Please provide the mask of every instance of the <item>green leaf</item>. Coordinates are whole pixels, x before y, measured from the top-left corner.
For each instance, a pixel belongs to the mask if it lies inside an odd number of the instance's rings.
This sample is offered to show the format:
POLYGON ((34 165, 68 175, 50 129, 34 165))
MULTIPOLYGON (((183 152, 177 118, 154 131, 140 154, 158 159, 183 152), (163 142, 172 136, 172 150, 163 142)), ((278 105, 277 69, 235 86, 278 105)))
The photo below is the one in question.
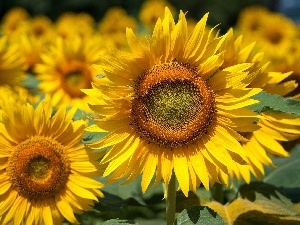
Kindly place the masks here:
MULTIPOLYGON (((121 184, 126 180, 121 180, 107 185, 101 190, 104 194, 104 198, 99 199, 99 202, 95 203, 94 209, 99 212, 95 217, 109 219, 113 218, 132 219, 138 218, 155 219, 160 219, 165 218, 165 206, 164 193, 161 185, 160 184, 147 190, 145 194, 142 193, 141 188, 141 176, 129 183, 125 185, 121 184)), ((106 183, 107 177, 100 177, 96 179, 102 183, 106 183)), ((155 222, 152 224, 156 224, 155 222)))
POLYGON ((276 167, 276 168, 265 167, 265 171, 264 182, 269 183, 279 188, 291 201, 295 203, 300 202, 300 172, 299 174, 300 168, 300 145, 298 144, 295 148, 290 151, 291 154, 289 158, 285 158, 273 157, 272 160, 276 167))
MULTIPOLYGON (((132 197, 125 199, 120 198, 118 195, 112 194, 102 190, 104 194, 104 198, 99 199, 99 202, 95 203, 94 211, 95 217, 105 219, 119 218, 132 220, 136 218, 144 218, 151 219, 158 218, 155 211, 148 205, 138 198, 132 197)), ((162 211, 165 212, 165 204, 162 211)), ((160 200, 163 202, 162 197, 160 200)))
POLYGON ((135 222, 137 222, 137 224, 144 225, 166 225, 166 221, 165 219, 157 218, 148 219, 142 218, 139 218, 135 219, 135 222))
POLYGON ((249 184, 245 184, 241 186, 238 193, 237 198, 241 198, 246 199, 252 202, 259 203, 260 203, 264 206, 264 210, 269 210, 274 211, 279 215, 292 215, 296 214, 296 211, 294 211, 294 206, 288 198, 287 198, 282 194, 281 193, 279 189, 274 186, 273 185, 261 182, 253 182, 249 184))
POLYGON ((265 172, 266 170, 266 173, 263 180, 264 182, 272 184, 277 187, 292 188, 299 188, 300 186, 300 172, 299 174, 300 168, 300 145, 298 145, 289 153, 291 153, 289 158, 283 158, 273 157, 272 160, 273 162, 276 166, 276 168, 272 168, 266 167, 265 172))
POLYGON ((257 112, 272 111, 277 111, 290 114, 300 115, 300 100, 298 100, 290 98, 286 98, 278 95, 272 94, 267 93, 263 91, 253 97, 253 99, 259 100, 261 102, 259 103, 249 107, 252 110, 257 112))
POLYGON ((195 206, 203 205, 207 202, 211 201, 211 192, 202 187, 199 187, 196 192, 190 191, 188 193, 188 197, 185 196, 182 191, 177 191, 176 196, 176 212, 180 212, 184 210, 185 209, 195 206))
POLYGON ((121 198, 120 197, 106 192, 102 190, 103 194, 104 194, 104 198, 99 199, 99 202, 96 202, 95 205, 94 209, 103 212, 108 211, 121 212, 123 206, 125 201, 121 198))
POLYGON ((221 225, 225 224, 224 220, 215 212, 211 209, 207 207, 199 206, 195 206, 188 209, 183 210, 177 217, 177 218, 174 224, 177 225, 188 225, 193 224, 210 225, 212 224, 217 225, 221 225))
POLYGON ((209 207, 218 212, 227 223, 229 225, 241 225, 248 224, 246 225, 265 224, 274 224, 285 225, 300 224, 300 217, 295 207, 291 201, 282 194, 279 189, 272 185, 260 182, 255 182, 248 184, 241 186, 239 191, 235 199, 231 202, 225 205, 219 203, 214 201, 206 204, 209 207))
POLYGON ((100 224, 103 225, 118 225, 116 224, 129 225, 135 224, 137 225, 137 223, 132 222, 125 220, 111 219, 113 220, 109 220, 103 223, 100 224))

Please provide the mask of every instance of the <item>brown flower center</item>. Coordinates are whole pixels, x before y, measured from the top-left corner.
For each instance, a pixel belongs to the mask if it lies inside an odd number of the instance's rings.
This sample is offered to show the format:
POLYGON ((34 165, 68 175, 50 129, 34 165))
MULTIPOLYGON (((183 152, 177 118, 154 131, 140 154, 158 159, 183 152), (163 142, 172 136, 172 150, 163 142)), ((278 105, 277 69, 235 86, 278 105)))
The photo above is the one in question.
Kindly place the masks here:
POLYGON ((180 63, 175 62, 157 65, 145 73, 137 82, 135 88, 136 96, 132 103, 132 108, 131 112, 133 120, 133 124, 137 129, 138 133, 147 140, 164 146, 173 148, 187 144, 194 141, 207 132, 213 121, 215 110, 215 105, 214 94, 206 83, 197 75, 196 70, 189 65, 180 63))
POLYGON ((279 31, 275 30, 271 30, 267 33, 267 37, 270 43, 275 45, 280 43, 281 42, 283 38, 283 34, 279 31))
POLYGON ((63 189, 65 187, 70 171, 70 164, 65 153, 64 146, 50 138, 40 136, 36 136, 17 145, 12 156, 9 160, 8 174, 10 175, 13 186, 21 195, 30 198, 45 198, 53 196, 63 189))
POLYGON ((63 66, 62 70, 60 73, 62 74, 61 79, 61 83, 62 87, 67 94, 72 98, 81 98, 85 96, 85 94, 79 89, 86 89, 91 87, 92 75, 89 67, 88 66, 76 61, 72 62, 71 62, 67 65, 63 66))

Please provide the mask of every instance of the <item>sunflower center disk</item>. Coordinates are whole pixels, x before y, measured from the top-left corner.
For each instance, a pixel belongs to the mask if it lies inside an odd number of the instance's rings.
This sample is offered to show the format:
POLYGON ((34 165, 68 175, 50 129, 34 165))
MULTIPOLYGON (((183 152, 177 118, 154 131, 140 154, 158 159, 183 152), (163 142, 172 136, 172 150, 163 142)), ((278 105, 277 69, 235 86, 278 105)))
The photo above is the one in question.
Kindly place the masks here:
POLYGON ((42 156, 37 156, 37 157, 32 159, 31 162, 28 163, 28 172, 29 176, 33 178, 33 179, 37 179, 37 180, 45 178, 50 170, 49 166, 50 163, 47 158, 45 158, 42 156))
POLYGON ((165 81, 159 84, 156 84, 150 91, 143 99, 143 103, 146 107, 146 112, 148 117, 152 120, 166 128, 177 130, 181 129, 184 125, 188 123, 194 119, 197 113, 201 108, 201 96, 198 90, 194 87, 192 83, 187 82, 178 80, 178 81, 169 82, 165 81))
POLYGON ((207 132, 213 121, 215 110, 215 105, 214 94, 206 83, 197 74, 195 69, 186 64, 175 62, 170 63, 158 65, 145 73, 138 81, 135 87, 136 97, 132 103, 132 111, 133 123, 142 137, 151 142, 168 147, 175 148, 193 142, 207 132))
POLYGON ((61 76, 61 83, 63 88, 66 93, 70 95, 70 97, 75 98, 81 98, 85 96, 85 95, 80 89, 90 88, 92 79, 90 78, 92 77, 91 73, 89 69, 86 65, 82 65, 82 63, 75 61, 63 66, 62 67, 61 72, 64 76, 61 76))
POLYGON ((8 172, 11 178, 14 188, 22 195, 29 198, 45 198, 53 196, 65 187, 70 171, 70 165, 64 152, 64 147, 56 141, 49 138, 39 136, 35 136, 19 144, 16 148, 15 152, 10 159, 11 162, 9 163, 8 172))
POLYGON ((66 79, 67 85, 72 87, 76 87, 82 83, 83 79, 82 75, 80 71, 74 71, 76 72, 72 72, 68 74, 67 73, 66 79))

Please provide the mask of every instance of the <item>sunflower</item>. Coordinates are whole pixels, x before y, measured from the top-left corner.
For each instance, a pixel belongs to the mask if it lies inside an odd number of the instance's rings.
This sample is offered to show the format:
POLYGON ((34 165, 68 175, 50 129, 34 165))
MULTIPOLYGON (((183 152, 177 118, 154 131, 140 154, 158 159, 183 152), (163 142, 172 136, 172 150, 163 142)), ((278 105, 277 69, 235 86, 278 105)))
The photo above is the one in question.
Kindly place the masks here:
POLYGON ((19 47, 19 53, 21 57, 24 62, 24 71, 33 74, 33 71, 36 64, 42 63, 41 55, 44 49, 47 44, 45 39, 41 38, 37 38, 31 35, 23 34, 14 40, 14 43, 18 45, 19 47))
POLYGON ((270 14, 263 21, 263 26, 260 28, 258 37, 257 42, 267 55, 270 60, 280 58, 284 58, 292 44, 297 35, 297 28, 295 24, 287 18, 280 14, 274 13, 270 14))
POLYGON ((32 94, 26 89, 24 87, 18 86, 10 87, 12 86, 1 86, 0 89, 0 99, 0 109, 4 108, 6 104, 27 104, 25 103, 35 104, 37 101, 39 97, 39 96, 30 95, 32 94))
POLYGON ((250 98, 262 90, 246 87, 247 70, 252 64, 239 64, 221 69, 224 53, 216 53, 227 35, 211 38, 212 31, 205 30, 208 13, 197 23, 193 32, 189 34, 185 14, 181 11, 176 25, 170 10, 166 7, 164 20, 158 19, 148 46, 140 41, 129 28, 126 32, 127 38, 132 53, 116 51, 113 57, 107 56, 102 56, 99 68, 110 81, 105 84, 94 84, 92 89, 83 90, 86 94, 99 100, 99 104, 90 104, 90 108, 100 116, 94 117, 95 123, 89 130, 110 132, 106 137, 91 144, 90 148, 101 149, 110 146, 100 164, 107 164, 104 176, 110 175, 108 182, 126 178, 125 184, 142 174, 141 186, 144 193, 155 176, 155 185, 162 180, 168 186, 173 170, 182 192, 187 196, 189 190, 195 191, 201 182, 208 190, 211 182, 222 182, 217 171, 222 170, 226 175, 230 175, 228 168, 237 168, 236 164, 248 162, 244 149, 238 141, 247 141, 237 131, 243 132, 256 130, 256 114, 245 107, 259 102, 250 98))
POLYGON ((0 86, 0 122, 2 119, 3 109, 7 108, 7 106, 19 104, 24 104, 28 103, 32 104, 36 103, 39 97, 37 96, 31 95, 28 90, 20 86, 15 86, 13 87, 5 85, 6 86, 0 86))
POLYGON ((91 87, 91 81, 95 81, 97 73, 93 68, 92 64, 99 62, 98 57, 105 49, 98 39, 94 37, 90 37, 88 40, 84 40, 80 37, 75 37, 71 40, 65 40, 61 38, 57 38, 57 41, 51 46, 49 51, 45 52, 41 55, 42 63, 36 65, 34 71, 37 75, 37 78, 40 82, 39 87, 43 93, 45 93, 51 96, 53 104, 56 105, 64 104, 74 106, 84 110, 88 110, 87 102, 91 100, 79 89, 91 87))
POLYGON ((54 36, 54 26, 52 22, 48 17, 44 16, 36 16, 30 19, 30 28, 28 32, 29 35, 31 35, 37 39, 43 39, 48 42, 52 40, 54 36))
POLYGON ((166 6, 167 6, 173 14, 175 12, 175 8, 167 1, 163 0, 146 0, 142 5, 139 14, 139 18, 143 25, 149 29, 153 29, 155 25, 158 18, 162 18, 164 15, 164 11, 166 6))
MULTIPOLYGON (((280 71, 284 72, 293 71, 291 76, 290 76, 284 79, 287 80, 295 80, 299 85, 300 81, 300 67, 299 63, 300 57, 300 42, 299 33, 297 38, 292 40, 290 48, 287 51, 285 56, 279 59, 273 60, 272 61, 270 66, 272 67, 274 71, 280 71)), ((298 84, 298 87, 294 90, 287 95, 294 98, 299 98, 300 96, 300 87, 298 84)))
POLYGON ((0 174, 1 178, 0 191, 0 204, 1 224, 7 224, 11 222, 16 225, 23 224, 43 224, 47 225, 56 224, 62 224, 64 218, 73 223, 78 223, 73 213, 80 213, 85 210, 90 210, 93 205, 93 200, 98 201, 97 198, 103 196, 102 192, 98 189, 103 187, 103 185, 89 177, 98 174, 96 165, 93 161, 93 155, 87 151, 81 141, 87 123, 83 120, 71 121, 76 109, 72 108, 67 113, 65 107, 59 107, 57 111, 52 117, 52 108, 49 100, 43 100, 35 109, 29 104, 7 105, 2 116, 0 141, 1 149, 0 157, 1 161, 1 167, 0 174))
MULTIPOLYGON (((299 98, 300 94, 299 91, 299 87, 291 92, 290 89, 294 86, 293 82, 297 81, 299 84, 299 74, 300 68, 298 62, 300 58, 299 49, 300 49, 299 38, 299 28, 288 18, 281 14, 272 12, 265 8, 257 7, 249 7, 242 12, 237 24, 237 28, 244 34, 244 38, 248 41, 256 41, 256 49, 263 50, 264 54, 263 61, 269 64, 268 69, 271 71, 277 71, 269 74, 271 76, 267 79, 272 80, 267 83, 264 89, 269 92, 281 95, 286 95, 287 93, 295 98, 299 98), (256 21, 256 29, 252 30, 248 29, 252 21, 256 21), (247 27, 247 21, 249 22, 247 27)), ((258 77, 260 81, 262 81, 259 75, 258 77)), ((267 80, 264 78, 266 83, 267 80)))
POLYGON ((276 13, 270 11, 266 8, 258 6, 254 6, 247 8, 241 12, 239 19, 237 23, 237 27, 245 37, 247 39, 254 41, 256 41, 258 46, 265 52, 265 57, 266 61, 270 61, 274 66, 274 68, 278 68, 278 64, 282 64, 281 60, 284 61, 288 54, 290 50, 289 49, 293 48, 294 39, 296 39, 298 34, 298 29, 296 25, 290 20, 282 14, 276 13))
MULTIPOLYGON (((263 165, 274 166, 269 155, 270 154, 283 157, 287 157, 289 155, 282 146, 282 142, 291 141, 300 137, 300 118, 296 116, 284 113, 265 112, 257 117, 258 122, 257 124, 261 129, 251 132, 242 132, 241 134, 249 139, 249 141, 242 144, 247 153, 249 165, 238 165, 239 171, 236 175, 238 179, 244 178, 246 182, 250 183, 250 172, 257 178, 261 179, 264 173, 263 165)), ((260 88, 269 93, 285 96, 297 88, 297 84, 294 80, 282 81, 292 76, 291 72, 284 73, 278 72, 272 72, 269 63, 265 63, 263 52, 257 50, 256 43, 245 41, 242 35, 235 35, 232 28, 228 32, 227 38, 220 47, 220 51, 225 51, 224 56, 224 61, 222 67, 232 66, 238 63, 254 63, 248 70, 247 80, 250 81, 248 87, 260 88)))
POLYGON ((130 16, 123 8, 119 7, 111 7, 105 14, 104 16, 99 23, 98 30, 101 36, 103 36, 110 45, 117 48, 122 48, 126 46, 126 37, 124 34, 126 27, 130 27, 131 29, 136 30, 137 28, 137 22, 134 17, 130 16))
POLYGON ((272 94, 276 94, 284 96, 296 89, 298 85, 295 80, 288 80, 291 76, 293 72, 275 72, 271 70, 273 67, 266 60, 263 52, 255 42, 250 42, 247 38, 245 39, 243 35, 236 35, 231 27, 228 32, 227 39, 223 43, 219 50, 220 52, 224 51, 224 61, 222 66, 223 68, 227 67, 232 66, 239 63, 253 63, 253 66, 249 67, 248 70, 249 74, 246 79, 250 82, 248 87, 257 88, 261 88, 265 91, 272 94))
POLYGON ((237 27, 240 31, 242 33, 246 35, 247 36, 255 35, 256 36, 259 29, 263 26, 263 22, 265 18, 269 15, 270 11, 267 8, 260 5, 253 5, 245 8, 241 11, 238 17, 237 22, 237 27))
POLYGON ((57 35, 63 38, 64 39, 68 39, 72 40, 74 36, 80 35, 79 36, 85 39, 90 37, 94 32, 95 21, 94 20, 89 14, 85 13, 80 13, 66 12, 59 16, 55 24, 56 31, 57 35))
POLYGON ((18 84, 25 79, 25 75, 23 71, 25 67, 24 61, 23 61, 19 52, 19 48, 17 44, 12 43, 8 42, 8 37, 6 36, 2 36, 4 37, 0 37, 0 85, 9 85, 13 86, 18 84))
POLYGON ((4 15, 2 22, 1 27, 2 32, 10 38, 14 38, 23 33, 27 32, 29 28, 28 24, 29 20, 30 17, 28 13, 24 8, 19 7, 15 7, 11 9, 4 15))

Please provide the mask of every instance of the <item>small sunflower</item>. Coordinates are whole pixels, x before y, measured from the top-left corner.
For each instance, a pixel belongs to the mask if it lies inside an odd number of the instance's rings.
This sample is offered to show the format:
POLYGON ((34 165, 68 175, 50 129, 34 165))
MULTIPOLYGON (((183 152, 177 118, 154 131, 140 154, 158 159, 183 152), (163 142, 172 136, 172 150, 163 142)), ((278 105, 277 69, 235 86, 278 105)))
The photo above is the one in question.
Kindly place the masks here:
POLYGON ((94 118, 96 124, 88 129, 111 132, 107 136, 91 145, 93 149, 100 149, 111 146, 102 160, 101 164, 108 164, 104 173, 105 177, 110 174, 109 182, 127 178, 128 183, 142 173, 142 191, 146 191, 154 175, 156 184, 162 180, 168 186, 173 170, 182 192, 187 196, 190 189, 195 191, 201 182, 208 189, 211 182, 223 182, 219 177, 218 170, 222 170, 224 174, 230 175, 228 168, 238 169, 236 165, 247 161, 246 153, 239 142, 247 140, 237 133, 259 129, 255 124, 256 114, 245 107, 259 102, 250 98, 262 90, 253 88, 245 88, 249 83, 242 83, 247 76, 246 70, 253 64, 240 64, 220 69, 224 60, 223 53, 216 53, 227 36, 211 36, 213 30, 205 30, 208 13, 198 22, 191 35, 188 35, 188 27, 184 13, 180 11, 178 24, 175 23, 170 10, 166 7, 164 20, 159 18, 155 26, 149 45, 145 44, 136 37, 131 29, 127 29, 126 35, 132 53, 116 51, 113 57, 103 56, 100 68, 111 83, 93 85, 93 89, 84 90, 85 93, 99 100, 99 104, 91 104, 90 108, 100 115, 94 118))
POLYGON ((19 7, 15 7, 11 9, 4 15, 2 22, 1 27, 2 32, 10 38, 14 38, 19 36, 18 35, 22 34, 28 31, 29 27, 28 25, 29 19, 30 17, 28 13, 24 8, 19 7))
POLYGON ((220 49, 220 52, 224 51, 224 61, 222 66, 223 68, 227 67, 232 66, 239 63, 253 63, 253 66, 248 69, 249 74, 246 79, 249 83, 249 87, 256 88, 261 88, 265 91, 272 94, 277 94, 282 96, 286 95, 297 88, 297 84, 295 80, 286 80, 292 76, 292 72, 275 72, 270 69, 274 68, 266 60, 263 52, 255 42, 250 42, 247 38, 245 39, 243 35, 236 35, 233 31, 233 29, 229 29, 228 33, 227 38, 223 43, 220 49))
POLYGON ((30 94, 28 90, 20 86, 15 86, 13 87, 9 86, 5 85, 7 86, 0 86, 0 121, 2 121, 2 118, 3 110, 11 105, 15 105, 19 104, 20 105, 28 103, 33 104, 35 104, 37 101, 39 97, 40 96, 35 96, 30 94))
POLYGON ((298 28, 293 22, 283 15, 276 13, 270 11, 266 8, 258 6, 254 6, 247 8, 241 12, 237 25, 238 31, 239 29, 246 39, 251 40, 257 42, 257 46, 265 52, 265 59, 275 65, 286 58, 289 52, 289 49, 293 48, 293 40, 297 38, 298 32, 298 28))
POLYGON ((280 14, 273 13, 266 17, 263 21, 263 26, 260 28, 258 37, 257 42, 271 60, 275 58, 285 57, 288 52, 288 50, 291 46, 298 33, 297 32, 297 27, 292 21, 280 14))
POLYGON ((134 17, 130 16, 123 8, 119 7, 110 7, 104 16, 99 23, 98 30, 101 36, 103 36, 108 43, 114 47, 118 48, 122 48, 126 46, 126 36, 124 35, 126 28, 126 27, 130 27, 131 29, 136 30, 137 28, 137 22, 134 17))
POLYGON ((35 65, 42 63, 41 55, 46 45, 46 40, 41 38, 37 38, 31 35, 23 34, 14 40, 14 43, 18 45, 19 47, 19 53, 21 57, 24 62, 24 71, 33 74, 33 72, 35 65))
POLYGON ((63 38, 64 39, 68 39, 72 40, 74 36, 80 36, 80 37, 85 39, 91 37, 94 32, 95 21, 94 20, 89 14, 85 13, 81 13, 65 12, 58 18, 55 24, 55 28, 57 35, 63 38))
POLYGON ((7 36, 4 36, 0 37, 0 85, 9 85, 13 86, 18 84, 25 79, 25 75, 23 71, 25 67, 24 61, 23 60, 19 52, 19 47, 17 44, 8 42, 8 38, 7 36))
POLYGON ((50 19, 48 17, 44 16, 36 16, 30 19, 30 28, 28 32, 29 35, 34 37, 37 39, 43 39, 43 40, 48 42, 52 40, 54 36, 54 25, 50 19))
POLYGON ((47 225, 58 224, 62 224, 64 218, 73 223, 78 223, 73 213, 80 213, 85 210, 90 210, 97 198, 103 196, 102 192, 98 189, 104 185, 88 177, 98 174, 96 165, 93 161, 93 157, 81 143, 81 139, 85 131, 86 121, 82 120, 72 121, 72 117, 77 109, 73 108, 66 112, 65 107, 60 107, 54 115, 52 115, 52 108, 49 100, 43 100, 35 110, 31 104, 24 104, 10 105, 3 110, 2 120, 0 124, 1 130, 0 141, 1 149, 0 156, 1 162, 0 173, 1 179, 0 190, 0 204, 1 224, 8 224, 13 222, 14 225, 25 224, 43 224, 47 225))
MULTIPOLYGON (((273 70, 285 72, 290 71, 292 71, 292 75, 284 79, 287 81, 294 80, 299 84, 300 82, 300 67, 299 63, 300 57, 300 39, 298 36, 296 40, 295 38, 291 44, 291 48, 287 50, 285 57, 275 60, 272 61, 270 66, 274 69, 273 70)), ((291 97, 300 99, 300 85, 298 85, 296 89, 289 93, 288 96, 293 96, 291 97)))
POLYGON ((162 0, 146 0, 142 5, 139 14, 139 18, 143 25, 152 30, 154 27, 158 19, 158 18, 162 18, 164 15, 165 8, 166 6, 170 9, 171 13, 175 13, 175 9, 168 1, 162 0))
POLYGON ((34 72, 37 73, 37 78, 40 82, 39 88, 45 93, 50 95, 52 97, 52 101, 54 105, 64 104, 74 106, 84 110, 88 110, 87 102, 91 99, 83 93, 80 89, 88 88, 91 87, 91 82, 95 81, 97 73, 91 65, 99 62, 99 55, 104 52, 104 47, 97 38, 90 37, 89 40, 84 40, 80 37, 75 37, 71 40, 65 40, 61 38, 57 39, 56 43, 51 46, 49 51, 42 54, 42 63, 36 65, 34 72))
POLYGON ((240 31, 242 33, 246 35, 247 36, 255 35, 256 36, 259 29, 263 26, 263 22, 265 18, 269 15, 270 11, 267 8, 260 5, 253 5, 248 7, 247 7, 240 12, 237 22, 237 27, 240 31))
POLYGON ((35 96, 30 94, 30 92, 26 89, 20 86, 13 86, 15 87, 7 86, 1 86, 0 89, 0 109, 5 108, 5 105, 10 104, 27 104, 25 103, 35 104, 37 101, 39 97, 40 96, 35 96))

